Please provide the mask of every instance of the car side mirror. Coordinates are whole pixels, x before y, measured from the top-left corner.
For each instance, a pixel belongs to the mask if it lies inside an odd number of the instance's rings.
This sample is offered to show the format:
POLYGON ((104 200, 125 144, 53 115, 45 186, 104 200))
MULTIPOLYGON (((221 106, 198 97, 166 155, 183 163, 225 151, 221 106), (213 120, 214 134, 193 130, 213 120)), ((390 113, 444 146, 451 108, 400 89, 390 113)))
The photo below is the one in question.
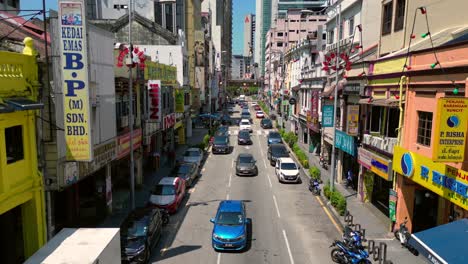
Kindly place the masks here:
POLYGON ((250 218, 246 218, 245 223, 247 224, 251 224, 251 219, 250 218))
POLYGON ((215 223, 215 218, 211 218, 210 221, 211 223, 215 223))

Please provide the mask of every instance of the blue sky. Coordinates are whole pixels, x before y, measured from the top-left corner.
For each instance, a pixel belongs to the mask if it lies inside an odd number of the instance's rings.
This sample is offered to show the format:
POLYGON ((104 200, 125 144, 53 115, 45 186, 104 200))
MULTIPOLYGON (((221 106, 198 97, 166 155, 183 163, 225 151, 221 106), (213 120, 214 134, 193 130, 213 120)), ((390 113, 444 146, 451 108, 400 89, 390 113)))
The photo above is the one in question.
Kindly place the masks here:
MULTIPOLYGON (((232 35, 233 44, 233 54, 241 54, 243 50, 243 20, 245 15, 251 13, 255 13, 255 0, 233 0, 233 37, 232 35)), ((20 0, 20 5, 22 9, 42 9, 42 0, 20 0)), ((58 0, 46 0, 46 10, 52 9, 57 10, 58 0)))

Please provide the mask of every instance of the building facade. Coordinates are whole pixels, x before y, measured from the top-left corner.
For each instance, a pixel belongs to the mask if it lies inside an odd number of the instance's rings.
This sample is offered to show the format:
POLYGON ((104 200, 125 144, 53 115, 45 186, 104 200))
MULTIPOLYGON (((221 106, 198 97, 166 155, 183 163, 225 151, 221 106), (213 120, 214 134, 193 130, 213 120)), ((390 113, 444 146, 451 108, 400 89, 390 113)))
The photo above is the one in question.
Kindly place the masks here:
POLYGON ((252 57, 252 61, 256 60, 255 59, 254 57, 255 51, 254 52, 255 45, 255 36, 256 20, 256 16, 253 14, 249 14, 245 16, 244 21, 244 29, 243 52, 243 56, 248 57, 252 57))

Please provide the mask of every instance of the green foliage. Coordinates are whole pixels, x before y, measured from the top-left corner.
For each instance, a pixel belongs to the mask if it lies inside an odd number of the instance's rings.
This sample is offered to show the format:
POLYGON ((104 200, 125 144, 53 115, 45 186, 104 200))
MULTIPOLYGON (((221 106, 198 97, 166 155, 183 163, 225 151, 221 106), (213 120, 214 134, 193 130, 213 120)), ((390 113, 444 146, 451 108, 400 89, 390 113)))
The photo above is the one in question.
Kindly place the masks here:
POLYGON ((316 179, 320 181, 321 179, 321 172, 319 168, 315 166, 314 166, 310 168, 309 171, 310 176, 312 179, 316 179))
POLYGON ((286 143, 291 147, 293 147, 296 142, 297 142, 298 138, 298 136, 293 132, 288 132, 286 133, 285 133, 283 137, 286 143))
POLYGON ((323 188, 325 197, 328 199, 330 199, 330 193, 331 193, 330 189, 330 185, 328 182, 323 188))
POLYGON ((333 191, 330 190, 330 185, 329 180, 325 186, 323 187, 324 195, 328 200, 330 200, 331 205, 336 209, 338 213, 342 216, 344 215, 346 211, 347 203, 346 199, 340 192, 335 190, 333 191))
POLYGON ((269 109, 265 104, 264 102, 260 101, 258 103, 261 108, 262 109, 264 113, 269 114, 269 109))
POLYGON ((204 141, 199 144, 203 144, 203 149, 205 149, 209 144, 209 143, 211 136, 208 134, 206 134, 203 139, 203 140, 204 141))

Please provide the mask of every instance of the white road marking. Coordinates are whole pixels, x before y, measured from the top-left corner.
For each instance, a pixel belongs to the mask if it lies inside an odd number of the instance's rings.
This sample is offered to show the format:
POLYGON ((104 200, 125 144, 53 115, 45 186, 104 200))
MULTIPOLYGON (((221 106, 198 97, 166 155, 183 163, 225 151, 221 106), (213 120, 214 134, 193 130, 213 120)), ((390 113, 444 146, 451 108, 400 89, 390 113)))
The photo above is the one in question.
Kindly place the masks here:
POLYGON ((270 178, 268 174, 267 173, 267 177, 270 187, 271 189, 272 187, 272 183, 270 178))
POLYGON ((245 149, 250 149, 250 147, 249 146, 245 146, 245 149))
POLYGON ((276 199, 275 195, 273 195, 273 198, 276 210, 278 217, 279 219, 280 217, 280 213, 278 205, 276 199))
POLYGON ((229 200, 229 194, 227 194, 226 199, 227 200, 229 200))
POLYGON ((231 166, 232 169, 234 165, 234 161, 233 159, 231 166))
POLYGON ((265 170, 267 167, 267 166, 265 158, 263 158, 263 163, 264 161, 265 170))
POLYGON ((290 260, 290 263, 293 264, 294 264, 294 260, 292 255, 289 243, 287 237, 285 230, 283 228, 283 234, 287 248, 290 260))
POLYGON ((259 130, 258 132, 257 130, 257 135, 261 135, 262 133, 263 132, 259 130))
POLYGON ((228 187, 232 186, 231 185, 231 182, 232 174, 233 173, 229 174, 229 178, 228 187))
POLYGON ((221 257, 221 253, 218 253, 217 260, 217 264, 220 264, 221 257))

